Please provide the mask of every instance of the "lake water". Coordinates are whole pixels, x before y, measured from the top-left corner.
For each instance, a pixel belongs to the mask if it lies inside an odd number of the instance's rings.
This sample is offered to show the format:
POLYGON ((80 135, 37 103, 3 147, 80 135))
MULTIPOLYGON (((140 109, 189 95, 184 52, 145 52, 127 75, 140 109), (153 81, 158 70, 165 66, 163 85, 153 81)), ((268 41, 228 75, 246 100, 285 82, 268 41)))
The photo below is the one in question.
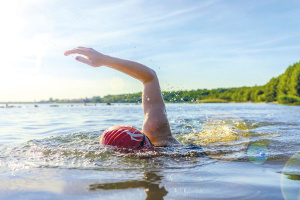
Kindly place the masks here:
POLYGON ((143 113, 141 105, 129 104, 114 104, 110 106, 103 104, 89 104, 85 106, 81 104, 58 104, 58 107, 52 107, 48 104, 39 104, 37 108, 32 104, 23 104, 17 105, 13 108, 0 108, 0 199, 137 199, 296 199, 300 199, 300 106, 290 106, 271 104, 237 104, 166 104, 172 133, 184 145, 175 147, 158 148, 146 155, 127 155, 116 152, 113 148, 98 145, 101 133, 108 127, 119 124, 133 126, 141 130, 143 119, 143 113))

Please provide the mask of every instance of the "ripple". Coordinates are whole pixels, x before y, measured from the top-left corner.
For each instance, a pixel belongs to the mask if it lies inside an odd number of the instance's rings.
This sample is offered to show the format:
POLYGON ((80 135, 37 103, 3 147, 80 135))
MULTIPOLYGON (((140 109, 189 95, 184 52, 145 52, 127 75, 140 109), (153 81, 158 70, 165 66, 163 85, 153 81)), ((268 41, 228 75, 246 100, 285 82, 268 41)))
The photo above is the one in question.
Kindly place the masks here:
POLYGON ((281 173, 284 179, 283 187, 287 197, 291 190, 293 195, 298 183, 299 173, 292 168, 282 170, 283 166, 294 153, 299 151, 299 130, 300 126, 299 111, 294 108, 279 105, 271 106, 264 104, 229 104, 225 105, 211 104, 192 105, 178 104, 167 105, 172 132, 176 138, 186 145, 181 146, 158 148, 148 155, 138 155, 121 153, 112 148, 99 145, 99 138, 103 130, 112 125, 119 124, 126 124, 141 128, 143 123, 142 106, 128 106, 122 104, 113 106, 85 107, 81 104, 70 107, 61 104, 58 108, 51 108, 47 105, 39 105, 39 108, 13 109, 1 109, 0 175, 2 183, 0 198, 7 199, 16 199, 22 195, 43 199, 45 194, 49 195, 50 199, 56 199, 65 194, 70 198, 85 199, 73 194, 84 193, 86 198, 96 195, 109 198, 112 193, 117 197, 137 197, 136 192, 143 198, 147 194, 161 192, 160 200, 165 196, 170 199, 273 199, 282 199, 279 182, 281 173), (223 145, 216 140, 209 150, 199 142, 199 138, 207 142, 210 138, 204 135, 200 138, 189 137, 201 134, 208 116, 216 115, 220 111, 233 113, 245 121, 250 131, 249 147, 246 141, 225 137, 227 144, 223 145), (253 155, 257 160, 268 158, 260 164, 253 164, 246 153, 242 154, 244 144, 248 149, 255 143, 263 144, 269 154, 264 153, 265 148, 258 148, 253 155), (216 154, 228 155, 240 158, 230 162, 221 162, 208 156, 216 154), (156 179, 146 173, 144 177, 126 177, 148 170, 158 171, 156 179), (11 196, 3 196, 7 191, 9 185, 11 196), (114 185, 126 189, 115 189, 114 185), (127 184, 135 188, 130 190, 127 184), (52 192, 61 194, 56 196, 52 192), (90 192, 89 188, 95 189, 90 192))
POLYGON ((145 166, 156 168, 165 167, 178 167, 183 168, 189 166, 197 166, 207 162, 206 154, 202 150, 201 146, 195 145, 191 145, 175 147, 157 148, 155 152, 135 153, 127 153, 125 154, 118 151, 115 151, 113 147, 104 146, 100 146, 98 142, 100 134, 98 130, 94 132, 86 133, 73 133, 64 135, 54 136, 42 139, 35 139, 14 147, 1 150, 0 154, 7 157, 4 164, 13 170, 17 170, 21 165, 25 167, 38 167, 49 168, 58 167, 62 168, 93 169, 107 169, 142 168, 145 166), (15 163, 13 169, 8 163, 15 163))
POLYGON ((237 183, 221 181, 214 181, 210 182, 204 181, 200 181, 194 182, 189 183, 189 182, 183 184, 179 182, 180 183, 170 183, 165 186, 170 193, 169 198, 173 199, 220 199, 220 197, 223 199, 259 199, 260 191, 255 187, 251 185, 237 183))

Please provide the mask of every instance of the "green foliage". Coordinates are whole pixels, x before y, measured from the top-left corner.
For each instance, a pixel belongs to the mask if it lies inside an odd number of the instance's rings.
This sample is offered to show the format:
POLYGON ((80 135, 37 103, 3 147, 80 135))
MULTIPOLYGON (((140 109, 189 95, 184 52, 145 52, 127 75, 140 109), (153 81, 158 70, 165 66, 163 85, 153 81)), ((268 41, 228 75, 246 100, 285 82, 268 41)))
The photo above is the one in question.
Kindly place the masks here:
POLYGON ((284 104, 300 104, 300 97, 295 96, 283 95, 278 97, 278 102, 284 104))
MULTIPOLYGON (((219 102, 228 102, 232 101, 237 102, 268 102, 277 101, 277 99, 279 103, 288 103, 297 102, 298 97, 300 97, 300 62, 288 67, 284 74, 270 80, 266 85, 262 86, 247 87, 233 88, 219 88, 210 90, 206 89, 201 89, 186 91, 188 90, 174 91, 167 91, 161 93, 165 102, 177 103, 182 102, 219 102)), ((142 92, 138 93, 128 94, 113 95, 109 95, 102 97, 97 96, 92 98, 91 102, 94 103, 142 103, 142 92)), ((54 101, 51 97, 49 101, 54 101)))
POLYGON ((142 102, 142 93, 140 92, 141 93, 128 94, 112 95, 108 95, 101 98, 101 102, 106 103, 138 103, 142 102))
POLYGON ((290 79, 291 79, 290 86, 290 92, 289 94, 291 95, 300 96, 300 63, 296 63, 293 72, 290 79))
POLYGON ((102 103, 102 100, 100 96, 94 96, 92 99, 91 103, 102 103))
POLYGON ((271 102, 276 100, 277 98, 277 88, 279 80, 278 78, 272 78, 265 86, 264 90, 265 92, 265 99, 267 102, 271 102))
POLYGON ((285 95, 300 96, 300 63, 297 63, 292 66, 289 66, 286 71, 285 73, 278 77, 278 85, 277 92, 278 96, 285 95))

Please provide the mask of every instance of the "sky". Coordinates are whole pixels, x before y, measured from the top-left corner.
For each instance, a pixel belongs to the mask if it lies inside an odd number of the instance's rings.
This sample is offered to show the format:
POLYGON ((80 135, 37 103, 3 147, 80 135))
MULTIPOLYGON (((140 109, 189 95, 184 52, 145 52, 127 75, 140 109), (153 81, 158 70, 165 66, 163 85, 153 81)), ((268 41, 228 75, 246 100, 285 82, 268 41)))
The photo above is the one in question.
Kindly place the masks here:
POLYGON ((266 1, 256 0, 241 1, 237 0, 162 0, 82 0, 12 0, 2 2, 0 9, 0 22, 1 26, 0 39, 1 48, 0 53, 0 102, 9 101, 34 101, 47 100, 51 97, 55 99, 68 99, 138 92, 142 91, 142 84, 138 81, 119 72, 106 67, 94 68, 75 61, 75 56, 64 57, 64 51, 80 46, 91 47, 102 53, 139 62, 155 70, 159 78, 162 91, 222 88, 261 85, 266 84, 270 79, 283 73, 288 66, 300 61, 300 1, 296 0, 270 0, 266 1))

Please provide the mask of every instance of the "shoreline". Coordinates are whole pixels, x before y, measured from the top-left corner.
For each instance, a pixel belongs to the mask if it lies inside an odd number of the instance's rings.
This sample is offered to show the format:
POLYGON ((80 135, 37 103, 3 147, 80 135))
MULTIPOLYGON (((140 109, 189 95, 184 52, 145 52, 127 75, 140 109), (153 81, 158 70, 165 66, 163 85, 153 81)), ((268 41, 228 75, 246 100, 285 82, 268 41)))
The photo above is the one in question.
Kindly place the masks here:
MULTIPOLYGON (((140 102, 100 102, 102 103, 84 102, 0 102, 0 108, 10 108, 15 107, 12 105, 16 105, 20 104, 24 105, 28 104, 39 105, 48 105, 52 106, 60 104, 72 104, 77 105, 84 104, 82 105, 99 104, 104 104, 108 105, 119 104, 143 104, 140 102)), ((292 103, 286 104, 280 103, 276 101, 270 102, 255 102, 251 101, 241 102, 230 101, 214 99, 207 99, 205 100, 201 100, 193 102, 164 102, 167 104, 197 104, 216 103, 220 103, 225 104, 223 103, 233 104, 237 103, 248 104, 266 104, 283 105, 296 106, 300 106, 300 104, 298 103, 292 103)))

